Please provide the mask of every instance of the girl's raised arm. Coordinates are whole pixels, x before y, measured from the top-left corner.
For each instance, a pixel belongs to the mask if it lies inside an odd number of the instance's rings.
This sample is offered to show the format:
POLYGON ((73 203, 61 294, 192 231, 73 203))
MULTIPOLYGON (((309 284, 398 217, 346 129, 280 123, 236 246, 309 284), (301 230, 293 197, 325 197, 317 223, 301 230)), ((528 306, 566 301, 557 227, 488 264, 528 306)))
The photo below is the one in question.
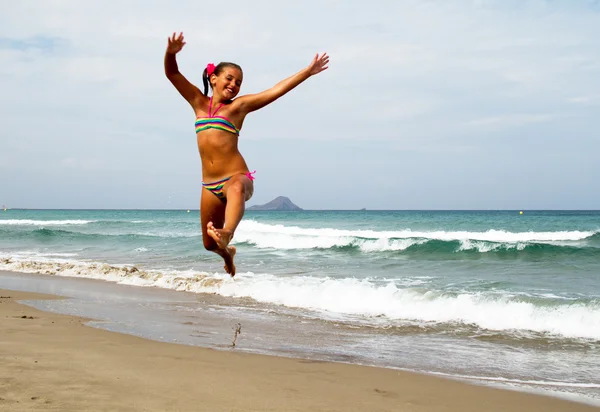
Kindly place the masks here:
POLYGON ((281 81, 271 88, 260 93, 242 96, 236 99, 240 111, 247 113, 257 110, 271 103, 291 90, 310 77, 327 69, 329 61, 329 56, 324 52, 320 57, 318 53, 309 66, 286 79, 281 81))
POLYGON ((194 109, 198 106, 201 100, 204 96, 198 88, 190 82, 179 72, 176 58, 176 54, 182 49, 185 44, 184 38, 181 32, 178 37, 174 32, 172 36, 168 38, 168 44, 164 60, 165 73, 167 77, 179 92, 190 104, 194 109))

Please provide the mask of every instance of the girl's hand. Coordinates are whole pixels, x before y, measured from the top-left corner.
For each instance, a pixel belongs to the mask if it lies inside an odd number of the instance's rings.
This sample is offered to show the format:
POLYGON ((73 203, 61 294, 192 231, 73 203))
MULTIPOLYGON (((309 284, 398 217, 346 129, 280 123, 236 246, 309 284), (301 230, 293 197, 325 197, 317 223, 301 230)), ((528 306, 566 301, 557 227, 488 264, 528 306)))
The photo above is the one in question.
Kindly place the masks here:
POLYGON ((320 57, 318 52, 309 66, 308 65, 308 69, 310 76, 315 75, 327 69, 329 61, 329 56, 324 52, 320 57))
POLYGON ((179 52, 183 47, 186 44, 184 40, 183 33, 180 33, 177 37, 176 33, 173 33, 172 37, 168 38, 168 44, 166 52, 170 54, 175 54, 179 52))

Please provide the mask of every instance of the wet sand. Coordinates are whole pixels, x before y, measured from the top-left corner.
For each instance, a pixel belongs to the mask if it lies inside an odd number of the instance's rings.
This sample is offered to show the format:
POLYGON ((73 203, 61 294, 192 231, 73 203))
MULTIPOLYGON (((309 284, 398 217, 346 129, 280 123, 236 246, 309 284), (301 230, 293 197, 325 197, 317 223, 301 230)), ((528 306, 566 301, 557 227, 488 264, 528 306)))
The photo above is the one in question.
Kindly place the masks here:
POLYGON ((0 411, 267 411, 541 411, 599 411, 600 408, 549 397, 473 385, 432 376, 387 369, 241 353, 233 349, 224 351, 154 341, 85 326, 86 319, 40 311, 18 303, 17 300, 54 299, 58 297, 27 292, 0 290, 0 411))

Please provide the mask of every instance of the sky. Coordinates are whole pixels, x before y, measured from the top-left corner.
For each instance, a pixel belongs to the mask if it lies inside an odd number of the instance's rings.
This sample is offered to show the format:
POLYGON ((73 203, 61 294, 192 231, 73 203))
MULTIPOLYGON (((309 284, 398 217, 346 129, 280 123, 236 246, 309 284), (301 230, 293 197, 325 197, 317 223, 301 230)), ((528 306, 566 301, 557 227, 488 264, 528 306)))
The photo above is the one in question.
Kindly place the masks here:
POLYGON ((177 56, 180 70, 193 84, 201 85, 201 73, 208 62, 231 61, 241 64, 245 75, 240 94, 261 92, 307 66, 316 53, 328 52, 331 61, 329 69, 311 78, 269 106, 247 116, 238 145, 251 170, 256 170, 255 193, 248 206, 263 204, 278 196, 286 196, 303 209, 600 209, 600 1, 584 0, 312 0, 297 2, 231 0, 219 2, 140 0, 101 2, 76 0, 0 0, 0 204, 15 208, 81 208, 198 209, 202 176, 194 129, 194 112, 164 76, 163 59, 169 34, 183 31, 187 44, 177 56))

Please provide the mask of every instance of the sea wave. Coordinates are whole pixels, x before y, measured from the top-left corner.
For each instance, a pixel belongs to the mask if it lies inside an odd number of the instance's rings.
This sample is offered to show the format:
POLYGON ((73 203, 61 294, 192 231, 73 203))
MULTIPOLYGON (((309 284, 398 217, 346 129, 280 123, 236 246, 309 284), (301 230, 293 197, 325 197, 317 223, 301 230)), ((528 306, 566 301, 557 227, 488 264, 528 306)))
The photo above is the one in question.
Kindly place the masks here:
MULTIPOLYGON (((416 256, 444 256, 460 254, 479 254, 533 256, 575 254, 579 256, 598 255, 600 251, 600 231, 589 231, 575 230, 535 232, 511 232, 504 230, 491 229, 486 231, 416 231, 408 229, 392 231, 372 230, 345 230, 330 228, 306 228, 262 223, 251 220, 243 220, 237 230, 232 243, 258 249, 269 249, 285 251, 304 250, 327 251, 342 253, 388 254, 399 253, 416 256)), ((86 225, 97 221, 71 220, 67 221, 30 221, 30 229, 21 227, 17 230, 15 226, 0 226, 0 237, 11 241, 16 239, 50 242, 60 242, 66 240, 86 242, 112 242, 116 239, 128 242, 137 247, 139 242, 178 238, 185 239, 200 239, 202 233, 195 224, 187 224, 137 228, 131 225, 104 226, 101 220, 93 226, 86 225), (62 222, 56 227, 46 227, 39 222, 62 222)))
POLYGON ((48 226, 71 225, 84 225, 96 222, 96 220, 42 220, 20 219, 0 219, 0 225, 21 226, 48 226))
POLYGON ((167 229, 148 230, 135 232, 130 230, 93 231, 86 231, 68 230, 56 228, 37 227, 33 230, 25 231, 19 231, 0 229, 0 234, 5 239, 31 239, 35 240, 39 239, 60 241, 65 239, 85 241, 111 241, 116 238, 125 239, 134 242, 145 239, 180 238, 199 238, 202 236, 200 230, 194 231, 167 229))
POLYGON ((355 249, 365 253, 397 251, 438 252, 457 252, 474 251, 482 253, 500 251, 542 250, 544 246, 553 251, 559 248, 576 249, 589 248, 600 249, 600 232, 575 230, 571 231, 541 232, 513 232, 491 229, 483 232, 463 231, 414 231, 410 229, 395 231, 355 230, 343 230, 328 228, 303 228, 292 226, 266 224, 249 220, 241 223, 236 234, 236 242, 248 244, 258 248, 291 250, 296 249, 329 249, 348 250, 355 249))
POLYGON ((99 279, 128 285, 157 287, 182 291, 217 294, 234 298, 250 298, 260 302, 361 319, 374 325, 382 325, 382 320, 427 326, 434 324, 461 325, 519 335, 525 330, 547 335, 551 338, 562 338, 600 341, 600 298, 557 299, 540 296, 533 298, 502 291, 486 291, 482 292, 462 291, 451 292, 433 289, 421 279, 412 286, 409 278, 384 282, 367 279, 294 276, 283 278, 265 273, 241 273, 233 280, 227 274, 187 271, 147 270, 128 265, 118 265, 37 256, 25 257, 0 257, 0 269, 21 272, 99 279))

